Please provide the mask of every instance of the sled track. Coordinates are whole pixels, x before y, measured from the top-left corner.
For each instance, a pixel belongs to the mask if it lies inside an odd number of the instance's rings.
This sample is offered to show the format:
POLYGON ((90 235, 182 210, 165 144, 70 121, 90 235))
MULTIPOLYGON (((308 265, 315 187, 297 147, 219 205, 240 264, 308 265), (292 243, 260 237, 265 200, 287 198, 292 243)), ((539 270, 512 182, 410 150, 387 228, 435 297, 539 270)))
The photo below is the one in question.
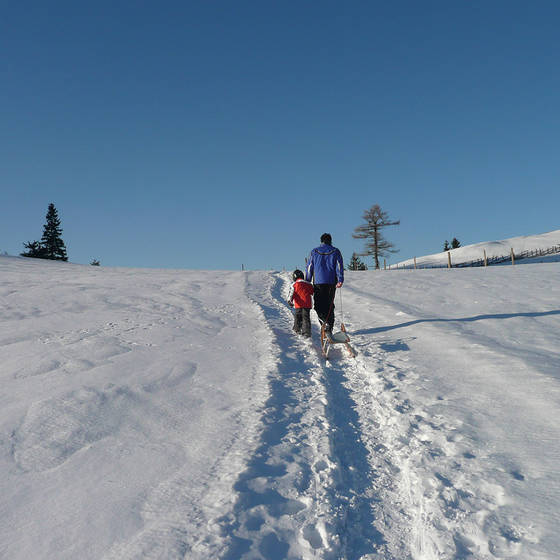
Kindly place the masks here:
MULTIPOLYGON (((349 391, 345 386, 345 368, 349 362, 345 360, 338 364, 326 364, 313 344, 295 336, 291 330, 292 318, 284 300, 288 280, 281 275, 248 274, 247 279, 247 295, 261 307, 268 328, 272 331, 277 353, 277 368, 270 372, 270 396, 262 412, 262 434, 257 448, 235 485, 239 497, 230 516, 221 520, 224 535, 229 535, 230 546, 223 560, 245 558, 311 558, 356 560, 364 555, 379 552, 383 547, 383 537, 374 527, 373 505, 377 499, 373 491, 372 474, 367 458, 368 452, 361 440, 357 413, 349 391)), ((317 341, 319 334, 315 324, 313 338, 317 341)))

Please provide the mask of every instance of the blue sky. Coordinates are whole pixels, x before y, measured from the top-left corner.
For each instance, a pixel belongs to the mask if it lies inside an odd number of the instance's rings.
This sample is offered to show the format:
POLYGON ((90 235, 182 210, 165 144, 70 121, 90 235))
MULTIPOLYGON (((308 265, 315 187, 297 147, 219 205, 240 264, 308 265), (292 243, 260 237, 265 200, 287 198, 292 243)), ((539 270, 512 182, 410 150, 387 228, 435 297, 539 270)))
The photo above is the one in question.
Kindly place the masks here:
POLYGON ((70 261, 87 264, 96 257, 102 265, 210 269, 299 268, 323 232, 329 232, 347 260, 364 245, 351 237, 365 210, 377 203, 402 225, 386 229, 386 236, 401 251, 390 262, 440 251, 445 240, 455 237, 465 244, 559 229, 560 185, 560 34, 560 3, 553 1, 270 2, 237 0, 208 2, 97 1, 93 2, 26 2, 5 4, 0 25, 0 103, 0 184, 2 207, 0 250, 18 255, 26 241, 40 238, 49 202, 59 210, 70 261))

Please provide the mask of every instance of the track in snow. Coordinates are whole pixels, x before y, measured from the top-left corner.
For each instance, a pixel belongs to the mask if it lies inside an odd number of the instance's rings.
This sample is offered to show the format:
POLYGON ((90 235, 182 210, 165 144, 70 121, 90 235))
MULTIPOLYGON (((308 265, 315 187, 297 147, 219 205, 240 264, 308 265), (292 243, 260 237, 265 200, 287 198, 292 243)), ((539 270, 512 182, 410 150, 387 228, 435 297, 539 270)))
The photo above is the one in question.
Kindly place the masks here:
MULTIPOLYGON (((284 274, 262 276, 248 275, 247 294, 259 305, 276 344, 277 364, 270 372, 270 396, 262 413, 262 432, 258 447, 234 487, 239 496, 232 513, 221 520, 223 535, 231 541, 224 560, 243 558, 351 560, 381 558, 388 560, 512 557, 519 553, 519 527, 501 521, 496 513, 506 502, 503 488, 484 481, 484 467, 473 452, 458 419, 445 417, 445 404, 438 396, 418 398, 423 379, 406 357, 407 341, 402 339, 354 339, 360 354, 356 360, 347 358, 344 348, 333 348, 333 360, 325 363, 316 346, 292 334, 292 317, 284 301, 288 281, 284 274)), ((320 335, 315 323, 313 337, 316 341, 320 335)))
MULTIPOLYGON (((222 520, 223 532, 230 537, 230 547, 223 559, 252 558, 283 559, 290 558, 357 559, 380 550, 383 546, 383 538, 375 528, 372 512, 376 498, 372 483, 373 474, 369 467, 366 448, 361 440, 358 420, 349 391, 345 386, 344 365, 326 365, 311 342, 295 336, 291 330, 292 318, 285 301, 287 282, 283 275, 265 276, 248 275, 247 293, 261 308, 267 324, 274 336, 278 353, 277 368, 270 372, 270 396, 262 412, 262 432, 259 444, 235 486, 239 496, 233 512, 222 520)), ((314 329, 313 338, 318 339, 318 331, 314 329)))

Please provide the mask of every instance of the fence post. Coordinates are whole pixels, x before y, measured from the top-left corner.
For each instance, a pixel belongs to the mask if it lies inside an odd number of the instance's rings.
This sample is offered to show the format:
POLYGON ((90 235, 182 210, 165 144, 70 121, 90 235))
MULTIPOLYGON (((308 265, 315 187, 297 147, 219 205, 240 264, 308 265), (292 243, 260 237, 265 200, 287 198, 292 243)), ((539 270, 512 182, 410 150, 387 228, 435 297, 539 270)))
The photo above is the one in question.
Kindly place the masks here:
POLYGON ((417 269, 417 264, 416 257, 414 257, 414 269, 417 269))
POLYGON ((483 251, 484 251, 484 265, 486 268, 488 264, 487 263, 487 256, 485 248, 483 251))
POLYGON ((511 248, 511 257, 512 265, 516 264, 515 263, 515 259, 514 252, 513 248, 511 248))
POLYGON ((384 270, 386 270, 387 269, 386 260, 385 258, 384 260, 384 270))
POLYGON ((452 268, 451 255, 449 250, 448 253, 448 268, 452 268))

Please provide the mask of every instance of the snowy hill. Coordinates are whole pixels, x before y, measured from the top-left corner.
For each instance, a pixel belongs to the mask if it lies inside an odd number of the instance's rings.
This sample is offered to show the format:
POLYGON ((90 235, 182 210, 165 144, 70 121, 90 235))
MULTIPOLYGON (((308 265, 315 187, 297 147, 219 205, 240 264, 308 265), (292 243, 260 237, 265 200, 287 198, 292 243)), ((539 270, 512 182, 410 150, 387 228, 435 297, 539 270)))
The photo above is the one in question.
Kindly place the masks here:
POLYGON ((358 356, 353 360, 337 347, 326 364, 317 349, 318 332, 314 313, 313 344, 292 335, 290 310, 284 300, 290 282, 284 273, 110 269, 0 256, 0 557, 12 560, 69 559, 371 559, 405 560, 510 558, 550 560, 558 558, 560 515, 560 262, 536 266, 349 273, 340 299, 336 300, 339 325, 341 310, 358 356))
MULTIPOLYGON (((477 243, 449 250, 453 266, 469 263, 473 261, 483 260, 485 252, 488 260, 494 257, 504 257, 507 263, 512 248, 516 256, 525 257, 526 253, 538 250, 544 251, 555 248, 554 254, 529 258, 518 259, 518 263, 560 262, 560 229, 542 234, 529 236, 522 236, 496 241, 477 243)), ((448 252, 441 252, 416 258, 416 266, 424 268, 437 267, 446 267, 448 263, 448 252)), ((392 266, 400 268, 414 268, 414 259, 409 259, 392 266)))

